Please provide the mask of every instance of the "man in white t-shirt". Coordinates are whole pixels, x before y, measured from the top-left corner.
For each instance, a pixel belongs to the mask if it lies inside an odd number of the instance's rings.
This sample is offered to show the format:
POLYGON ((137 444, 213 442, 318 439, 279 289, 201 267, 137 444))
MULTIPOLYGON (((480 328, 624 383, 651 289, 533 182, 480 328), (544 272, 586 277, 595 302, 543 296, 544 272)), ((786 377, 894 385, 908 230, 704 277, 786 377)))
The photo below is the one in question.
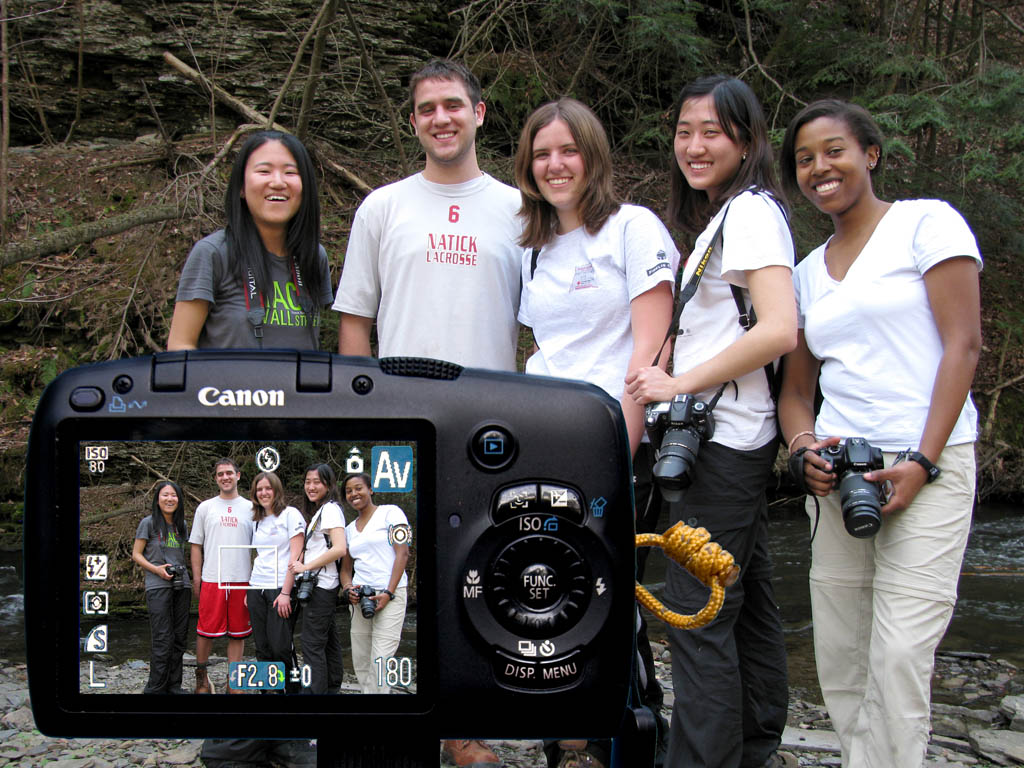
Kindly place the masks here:
POLYGON ((227 656, 229 663, 241 661, 244 650, 244 638, 252 633, 245 597, 251 571, 252 503, 238 495, 239 470, 234 461, 223 457, 216 462, 214 472, 219 491, 218 495, 201 503, 196 510, 190 537, 193 592, 199 597, 196 651, 196 693, 212 693, 206 667, 215 637, 228 637, 227 656))
POLYGON ((373 191, 360 205, 353 222, 334 309, 342 313, 339 335, 339 353, 367 356, 371 355, 371 330, 376 320, 379 357, 409 356, 444 360, 466 366, 515 371, 522 250, 517 244, 521 229, 518 213, 520 193, 479 170, 474 139, 486 112, 478 80, 461 63, 434 59, 410 79, 412 110, 409 120, 426 154, 424 171, 373 191))
MULTIPOLYGON (((446 60, 433 60, 410 78, 411 124, 426 155, 424 171, 373 191, 358 208, 353 222, 334 308, 342 313, 339 331, 340 354, 371 356, 371 330, 376 320, 379 357, 430 357, 470 367, 515 371, 522 249, 517 243, 521 233, 519 192, 480 171, 476 154, 476 131, 483 123, 486 109, 478 80, 464 65, 446 60)), ((497 756, 479 740, 444 741, 444 759, 458 767, 498 764, 497 756)))

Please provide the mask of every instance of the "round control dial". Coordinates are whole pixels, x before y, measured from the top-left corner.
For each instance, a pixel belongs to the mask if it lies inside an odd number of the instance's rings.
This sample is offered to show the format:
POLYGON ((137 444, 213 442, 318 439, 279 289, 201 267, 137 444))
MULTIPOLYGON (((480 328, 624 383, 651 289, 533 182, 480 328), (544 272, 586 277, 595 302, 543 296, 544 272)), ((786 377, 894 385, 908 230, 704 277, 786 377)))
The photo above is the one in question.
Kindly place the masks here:
POLYGON ((590 571, 581 555, 567 542, 548 536, 530 536, 516 540, 504 548, 489 568, 487 601, 492 614, 503 627, 517 635, 536 638, 553 636, 565 631, 578 622, 585 612, 590 600, 591 584, 590 571))

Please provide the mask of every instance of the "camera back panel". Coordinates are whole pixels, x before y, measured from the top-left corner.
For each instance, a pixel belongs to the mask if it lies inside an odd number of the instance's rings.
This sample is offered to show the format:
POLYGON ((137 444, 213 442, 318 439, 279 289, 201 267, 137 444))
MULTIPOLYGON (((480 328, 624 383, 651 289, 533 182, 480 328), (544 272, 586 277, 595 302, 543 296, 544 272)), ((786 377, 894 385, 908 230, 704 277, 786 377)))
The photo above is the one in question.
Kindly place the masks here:
MULTIPOLYGON (((337 730, 339 713, 366 738, 391 738, 405 727, 446 737, 522 738, 612 735, 626 710, 634 640, 634 534, 628 441, 619 405, 599 389, 577 382, 473 370, 427 360, 347 358, 312 352, 199 351, 117 361, 69 370, 52 383, 41 400, 30 437, 26 501, 26 609, 30 691, 37 724, 43 732, 72 736, 310 736, 337 730), (150 696, 111 684, 110 675, 126 661, 118 649, 129 623, 115 610, 110 570, 125 551, 102 551, 92 534, 105 523, 104 484, 130 484, 143 496, 160 477, 178 478, 182 465, 232 448, 251 457, 252 467, 267 469, 298 455, 335 462, 340 472, 364 471, 372 477, 376 504, 396 503, 409 518, 410 580, 411 605, 399 652, 374 662, 391 695, 258 695, 282 689, 286 677, 308 692, 308 669, 254 663, 251 642, 232 682, 244 695, 150 696)), ((197 501, 217 495, 211 464, 200 487, 183 486, 190 518, 197 501)), ((293 497, 301 493, 301 476, 281 476, 293 497)), ((244 472, 238 491, 246 499, 253 474, 244 472)), ((340 607, 339 632, 348 633, 347 611, 340 607)), ((186 645, 194 648, 194 607, 186 645)))

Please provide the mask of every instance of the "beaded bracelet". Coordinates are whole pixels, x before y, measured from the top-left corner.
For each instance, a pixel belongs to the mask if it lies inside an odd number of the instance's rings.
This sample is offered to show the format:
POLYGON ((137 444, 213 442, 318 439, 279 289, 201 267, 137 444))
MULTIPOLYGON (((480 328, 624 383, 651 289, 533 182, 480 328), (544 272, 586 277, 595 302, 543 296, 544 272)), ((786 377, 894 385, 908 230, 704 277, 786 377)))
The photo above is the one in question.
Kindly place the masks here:
POLYGON ((793 453, 793 446, 796 441, 801 437, 806 436, 810 436, 817 439, 815 433, 809 430, 805 430, 800 432, 793 436, 789 442, 787 449, 789 453, 793 453))

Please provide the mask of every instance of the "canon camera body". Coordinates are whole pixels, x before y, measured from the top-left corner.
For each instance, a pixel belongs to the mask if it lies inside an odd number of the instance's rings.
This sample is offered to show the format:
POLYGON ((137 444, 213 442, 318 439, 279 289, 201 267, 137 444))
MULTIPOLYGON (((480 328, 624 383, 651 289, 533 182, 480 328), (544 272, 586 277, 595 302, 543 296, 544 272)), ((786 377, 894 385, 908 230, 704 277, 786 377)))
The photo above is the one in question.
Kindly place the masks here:
MULTIPOLYGON (((407 728, 440 736, 500 738, 614 734, 626 710, 634 644, 634 539, 629 448, 619 404, 597 388, 582 383, 489 372, 415 359, 376 360, 296 351, 202 351, 167 353, 76 368, 58 377, 44 392, 32 427, 28 458, 25 527, 25 590, 30 695, 37 725, 45 733, 70 736, 305 736, 354 729, 367 738, 396 740, 407 728), (410 521, 393 538, 409 547, 409 605, 397 653, 374 661, 379 679, 393 695, 363 694, 343 686, 341 695, 255 695, 284 689, 288 681, 309 693, 309 666, 287 660, 257 661, 250 642, 242 662, 231 666, 227 685, 248 695, 150 696, 116 682, 116 671, 133 660, 148 662, 142 577, 130 568, 131 547, 105 546, 104 529, 118 520, 131 531, 150 510, 153 487, 161 478, 178 481, 186 498, 187 525, 198 502, 217 495, 212 461, 225 454, 239 459, 243 498, 258 470, 279 472, 290 503, 301 506, 302 472, 309 462, 330 462, 339 475, 361 472, 371 476, 375 504, 397 504, 410 521), (133 588, 135 611, 134 618, 119 609, 133 588)), ((339 634, 348 632, 348 612, 340 609, 339 634)), ((187 647, 194 645, 195 610, 193 606, 187 647)))

